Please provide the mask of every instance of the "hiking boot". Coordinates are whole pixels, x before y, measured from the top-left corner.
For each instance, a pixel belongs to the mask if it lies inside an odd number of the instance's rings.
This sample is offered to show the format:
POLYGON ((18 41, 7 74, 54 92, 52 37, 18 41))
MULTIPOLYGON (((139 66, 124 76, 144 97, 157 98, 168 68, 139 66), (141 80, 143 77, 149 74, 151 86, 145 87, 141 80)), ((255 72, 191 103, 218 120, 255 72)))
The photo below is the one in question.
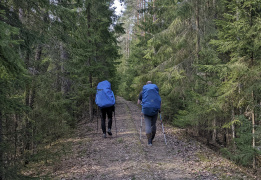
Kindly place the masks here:
POLYGON ((152 144, 152 134, 150 133, 148 134, 146 134, 148 141, 148 145, 151 146, 152 144))
POLYGON ((152 139, 148 139, 148 145, 151 146, 152 146, 152 139))
POLYGON ((152 134, 151 141, 152 139, 152 142, 155 137, 156 132, 152 132, 152 134))
POLYGON ((103 138, 106 138, 106 133, 104 133, 103 136, 103 138))
POLYGON ((112 135, 111 130, 112 129, 108 129, 108 132, 107 133, 111 136, 112 135))

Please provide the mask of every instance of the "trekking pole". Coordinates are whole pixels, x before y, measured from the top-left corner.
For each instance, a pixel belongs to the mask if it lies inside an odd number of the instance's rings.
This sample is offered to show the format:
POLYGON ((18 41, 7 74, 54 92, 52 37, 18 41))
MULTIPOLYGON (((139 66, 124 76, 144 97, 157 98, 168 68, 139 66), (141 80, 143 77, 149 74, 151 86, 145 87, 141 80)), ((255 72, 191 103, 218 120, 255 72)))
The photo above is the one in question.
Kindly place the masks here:
POLYGON ((160 115, 161 123, 164 136, 165 144, 167 145, 166 137, 165 134, 162 120, 161 115, 161 113, 159 113, 160 115))
POLYGON ((142 125, 142 114, 141 112, 141 117, 140 130, 140 139, 141 141, 141 137, 142 125))
POLYGON ((97 134, 98 132, 98 122, 99 110, 98 105, 97 107, 97 134))
POLYGON ((117 136, 117 128, 116 123, 115 110, 114 111, 114 116, 115 124, 116 134, 116 138, 117 136))

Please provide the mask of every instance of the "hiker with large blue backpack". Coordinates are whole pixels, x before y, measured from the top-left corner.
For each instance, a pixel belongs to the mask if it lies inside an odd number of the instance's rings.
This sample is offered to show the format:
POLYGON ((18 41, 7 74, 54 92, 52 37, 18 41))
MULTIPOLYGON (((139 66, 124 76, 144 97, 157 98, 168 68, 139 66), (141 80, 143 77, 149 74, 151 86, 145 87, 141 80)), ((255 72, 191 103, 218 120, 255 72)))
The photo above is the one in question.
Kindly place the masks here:
POLYGON ((101 112, 101 126, 103 134, 103 137, 106 138, 106 114, 108 118, 108 128, 107 132, 111 137, 112 133, 111 131, 112 123, 112 113, 115 112, 115 99, 114 94, 111 88, 111 84, 109 81, 105 80, 103 81, 98 83, 96 91, 96 96, 95 101, 101 112))
POLYGON ((160 113, 161 103, 161 98, 159 94, 159 89, 156 84, 152 84, 151 80, 150 82, 149 80, 143 87, 142 91, 140 92, 137 104, 141 104, 142 106, 142 114, 144 115, 145 125, 145 130, 148 141, 148 145, 151 146, 152 144, 153 139, 155 138, 156 132, 156 123, 158 116, 159 111, 160 113))

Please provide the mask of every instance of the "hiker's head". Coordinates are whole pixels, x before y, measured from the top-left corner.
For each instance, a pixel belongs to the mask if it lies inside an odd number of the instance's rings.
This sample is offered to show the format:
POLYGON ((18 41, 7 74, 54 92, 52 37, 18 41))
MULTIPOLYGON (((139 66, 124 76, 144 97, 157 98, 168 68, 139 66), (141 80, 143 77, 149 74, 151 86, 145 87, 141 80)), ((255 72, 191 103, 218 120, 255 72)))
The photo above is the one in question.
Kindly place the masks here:
POLYGON ((146 85, 147 84, 152 84, 152 82, 151 81, 147 81, 146 85))

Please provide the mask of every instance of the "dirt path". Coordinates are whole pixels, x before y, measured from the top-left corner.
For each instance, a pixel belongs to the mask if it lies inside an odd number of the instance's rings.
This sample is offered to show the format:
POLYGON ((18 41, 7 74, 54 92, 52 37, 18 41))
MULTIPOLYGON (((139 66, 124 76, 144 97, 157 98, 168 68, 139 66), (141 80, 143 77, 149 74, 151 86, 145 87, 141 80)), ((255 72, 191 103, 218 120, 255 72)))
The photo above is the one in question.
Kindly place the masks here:
POLYGON ((113 122, 112 137, 102 138, 102 133, 100 127, 97 132, 97 122, 89 123, 83 123, 79 126, 79 130, 76 139, 74 139, 73 153, 66 156, 61 163, 54 168, 52 175, 54 179, 70 180, 68 179, 93 180, 167 180, 190 179, 253 179, 247 175, 240 169, 227 160, 219 156, 209 149, 194 140, 180 140, 178 133, 180 131, 167 126, 165 128, 168 145, 165 145, 164 138, 159 120, 157 123, 157 132, 153 146, 148 146, 146 139, 144 127, 145 125, 143 120, 142 132, 142 136, 140 141, 140 113, 141 111, 137 105, 131 102, 127 101, 120 97, 116 98, 116 110, 117 138, 115 128, 115 121, 113 122))

